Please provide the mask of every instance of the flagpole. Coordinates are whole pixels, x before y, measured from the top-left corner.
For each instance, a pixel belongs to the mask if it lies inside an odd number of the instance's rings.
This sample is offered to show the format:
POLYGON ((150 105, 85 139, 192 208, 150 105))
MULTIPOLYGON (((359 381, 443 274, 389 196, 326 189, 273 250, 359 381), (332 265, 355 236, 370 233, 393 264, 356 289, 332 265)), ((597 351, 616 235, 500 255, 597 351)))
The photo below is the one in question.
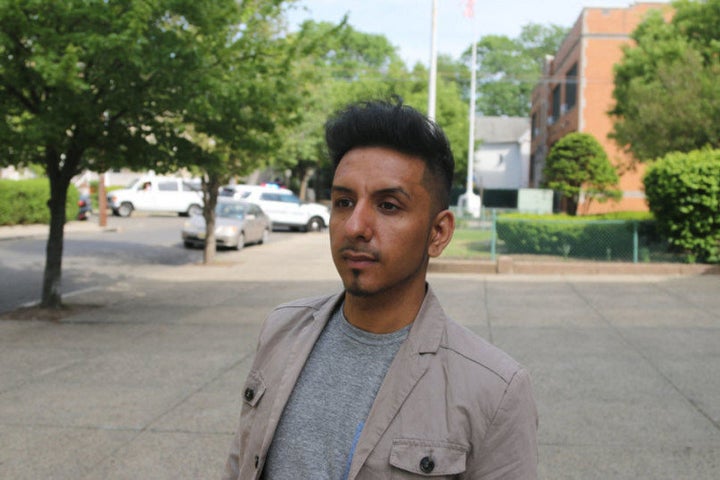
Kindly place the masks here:
POLYGON ((431 38, 431 45, 430 68, 428 94, 428 118, 435 121, 436 103, 437 64, 437 47, 436 43, 437 37, 437 0, 432 0, 432 15, 431 38))
POLYGON ((475 143, 475 138, 476 98, 476 77, 477 55, 477 43, 474 38, 472 45, 471 78, 469 116, 469 132, 468 155, 467 168, 466 191, 468 200, 473 194, 474 163, 475 143))
MULTIPOLYGON (((473 37, 472 48, 470 98, 469 113, 468 155, 467 164, 466 191, 464 195, 464 201, 465 213, 470 215, 475 218, 480 217, 482 208, 482 198, 473 192, 474 176, 475 136, 476 106, 477 47, 478 27, 475 21, 475 32, 473 37)), ((465 16, 469 18, 474 18, 474 8, 475 0, 467 0, 465 16)))

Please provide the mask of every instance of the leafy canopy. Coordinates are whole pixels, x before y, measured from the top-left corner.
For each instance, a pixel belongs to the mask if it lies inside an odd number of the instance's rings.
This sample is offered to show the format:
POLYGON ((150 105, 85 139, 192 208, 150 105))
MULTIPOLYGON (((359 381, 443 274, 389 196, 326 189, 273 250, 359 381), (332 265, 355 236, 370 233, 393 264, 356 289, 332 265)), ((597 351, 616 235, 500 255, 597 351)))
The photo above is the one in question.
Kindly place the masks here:
POLYGON ((576 215, 581 193, 590 201, 597 198, 601 202, 620 197, 621 193, 613 188, 618 182, 618 174, 608 159, 607 155, 602 146, 591 134, 578 132, 574 132, 566 135, 553 145, 547 158, 543 173, 546 187, 561 193, 568 203, 568 213, 576 215))
POLYGON ((615 68, 615 84, 613 93, 616 103, 610 113, 614 119, 612 136, 619 145, 632 153, 636 161, 645 161, 660 157, 672 151, 690 151, 707 146, 720 147, 720 83, 716 81, 720 74, 720 59, 717 54, 720 49, 720 0, 695 1, 681 0, 673 4, 676 10, 671 22, 666 22, 659 11, 654 11, 632 34, 634 45, 625 47, 623 59, 615 68))
MULTIPOLYGON (((477 43, 477 110, 487 116, 529 116, 532 91, 541 76, 544 60, 547 55, 554 55, 567 33, 567 29, 556 25, 547 26, 532 23, 525 25, 517 38, 512 38, 502 35, 490 35, 482 37, 477 43)), ((469 65, 471 53, 469 49, 463 54, 463 58, 469 65)))

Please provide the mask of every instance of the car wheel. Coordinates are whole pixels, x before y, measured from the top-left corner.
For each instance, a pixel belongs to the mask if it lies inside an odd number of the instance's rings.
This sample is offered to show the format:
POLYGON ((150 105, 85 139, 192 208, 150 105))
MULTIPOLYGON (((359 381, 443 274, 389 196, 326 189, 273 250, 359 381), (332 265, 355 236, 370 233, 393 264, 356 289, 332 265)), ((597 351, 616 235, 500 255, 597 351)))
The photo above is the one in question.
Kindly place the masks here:
POLYGON ((189 249, 194 247, 194 244, 192 242, 188 241, 184 241, 184 247, 189 249))
POLYGON ((319 217, 312 217, 308 222, 306 228, 307 231, 312 232, 317 232, 321 231, 324 227, 324 223, 322 219, 319 217))
POLYGON ((268 228, 267 228, 263 230, 263 233, 260 240, 259 239, 258 244, 262 244, 267 242, 269 238, 270 232, 269 233, 270 229, 268 228))
POLYGON ((202 207, 196 204, 191 204, 187 211, 187 215, 189 216, 202 215, 203 211, 202 207))
POLYGON ((234 248, 238 251, 243 249, 243 248, 245 244, 245 237, 243 232, 240 232, 237 238, 237 243, 234 248))
POLYGON ((124 202, 118 207, 117 211, 119 216, 124 217, 129 217, 133 211, 133 207, 131 203, 127 202, 124 202))

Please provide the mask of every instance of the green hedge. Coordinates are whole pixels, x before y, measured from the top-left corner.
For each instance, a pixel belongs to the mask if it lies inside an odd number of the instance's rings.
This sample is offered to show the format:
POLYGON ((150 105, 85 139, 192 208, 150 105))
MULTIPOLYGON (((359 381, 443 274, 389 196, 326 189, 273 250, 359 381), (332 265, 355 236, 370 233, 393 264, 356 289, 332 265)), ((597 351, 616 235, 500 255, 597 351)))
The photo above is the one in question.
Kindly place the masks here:
POLYGON ((504 215, 498 218, 496 224, 498 238, 503 244, 503 252, 508 253, 546 255, 605 260, 632 260, 634 249, 634 229, 637 224, 639 237, 644 245, 658 243, 658 238, 652 218, 649 214, 635 212, 600 216, 574 217, 560 215, 550 216, 528 215, 504 215))
MULTIPOLYGON (((50 195, 50 188, 48 179, 44 178, 26 180, 6 180, 0 179, 0 225, 49 224, 50 218, 50 211, 47 205, 50 195)), ((67 192, 66 214, 68 220, 74 220, 78 210, 77 204, 79 196, 77 189, 71 185, 67 192)))
POLYGON ((659 230, 676 250, 685 254, 689 262, 720 263, 720 150, 705 149, 684 153, 672 153, 658 160, 649 166, 644 177, 645 190, 649 205, 657 220, 659 230))

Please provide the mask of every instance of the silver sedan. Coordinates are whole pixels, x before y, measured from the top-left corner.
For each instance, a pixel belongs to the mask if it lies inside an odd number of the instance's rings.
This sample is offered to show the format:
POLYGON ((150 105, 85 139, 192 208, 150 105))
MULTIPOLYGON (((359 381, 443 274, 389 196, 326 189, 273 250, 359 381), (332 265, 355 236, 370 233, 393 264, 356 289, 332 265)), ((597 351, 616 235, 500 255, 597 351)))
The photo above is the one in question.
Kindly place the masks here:
MULTIPOLYGON (((216 246, 233 248, 238 250, 251 243, 264 243, 267 239, 272 227, 269 217, 264 213, 260 207, 252 203, 223 198, 219 198, 215 211, 215 228, 216 246)), ((203 215, 193 215, 185 222, 181 234, 183 242, 186 248, 197 246, 204 246, 206 234, 206 224, 203 215)))

